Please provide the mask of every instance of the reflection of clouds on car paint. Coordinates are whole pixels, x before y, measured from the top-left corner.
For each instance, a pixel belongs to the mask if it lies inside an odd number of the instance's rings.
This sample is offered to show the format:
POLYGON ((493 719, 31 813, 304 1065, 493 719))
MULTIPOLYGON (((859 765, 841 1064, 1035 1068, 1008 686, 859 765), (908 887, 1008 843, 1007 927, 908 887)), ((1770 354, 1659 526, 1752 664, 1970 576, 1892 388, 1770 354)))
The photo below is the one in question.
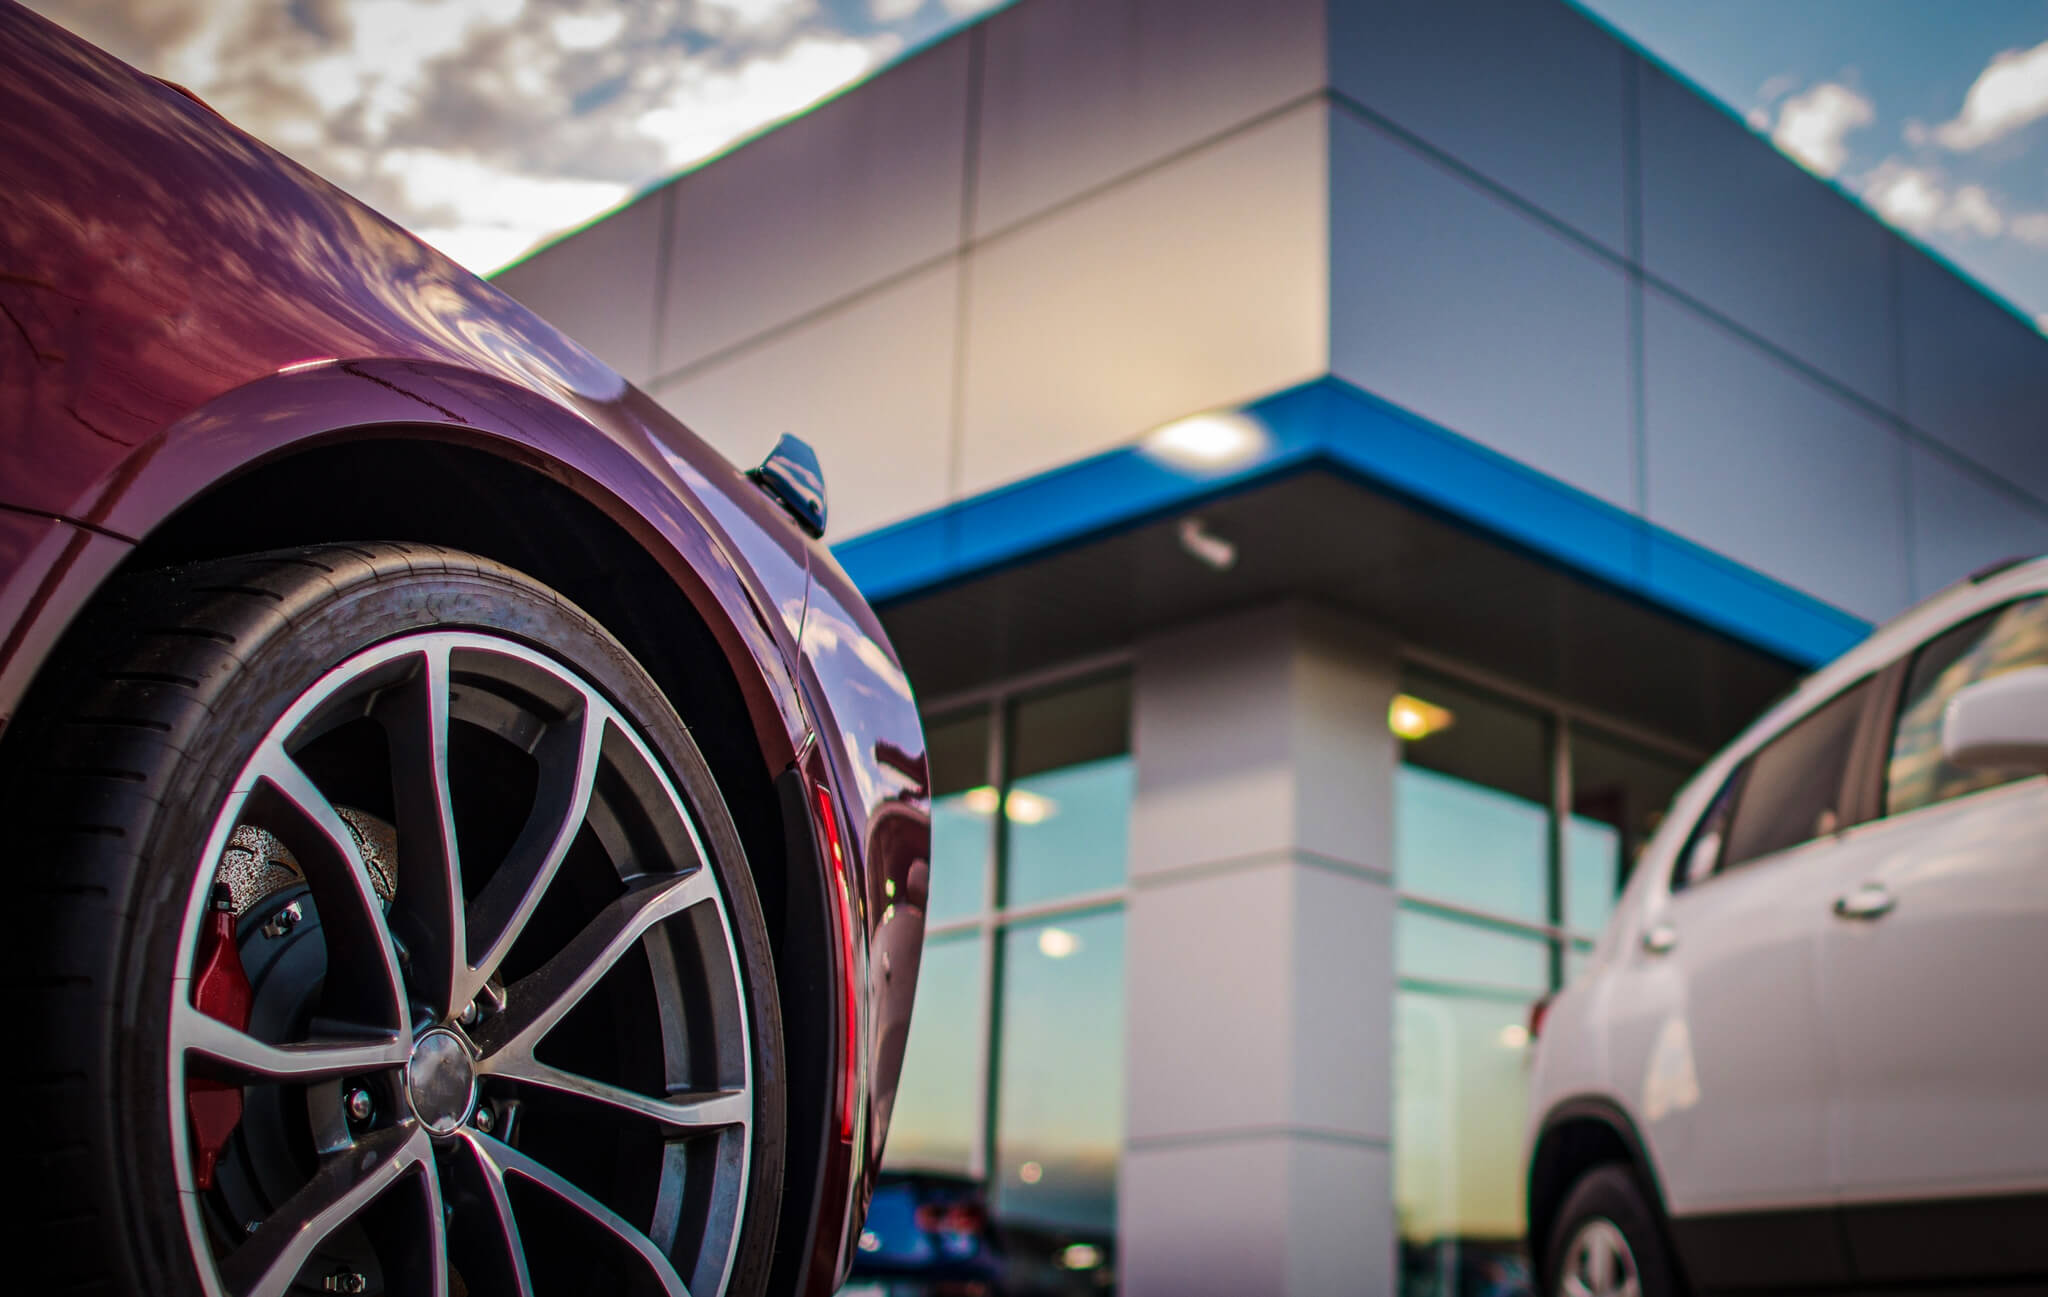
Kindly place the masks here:
POLYGON ((1652 1123, 1672 1114, 1688 1110, 1698 1102, 1700 1095, 1689 1030, 1683 1017, 1673 1016, 1667 1019, 1648 1058, 1640 1103, 1644 1114, 1652 1123))

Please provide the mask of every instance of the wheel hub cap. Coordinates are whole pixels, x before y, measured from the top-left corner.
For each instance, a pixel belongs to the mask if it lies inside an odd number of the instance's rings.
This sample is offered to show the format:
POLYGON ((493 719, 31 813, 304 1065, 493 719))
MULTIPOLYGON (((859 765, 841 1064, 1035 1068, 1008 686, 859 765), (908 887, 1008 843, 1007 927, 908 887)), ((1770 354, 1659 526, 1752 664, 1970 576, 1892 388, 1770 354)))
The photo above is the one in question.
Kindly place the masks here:
POLYGON ((460 1128, 469 1116, 476 1094, 475 1074, 469 1050, 453 1032, 438 1027, 423 1034, 414 1045, 404 1074, 409 1101, 422 1124, 435 1135, 450 1135, 460 1128))

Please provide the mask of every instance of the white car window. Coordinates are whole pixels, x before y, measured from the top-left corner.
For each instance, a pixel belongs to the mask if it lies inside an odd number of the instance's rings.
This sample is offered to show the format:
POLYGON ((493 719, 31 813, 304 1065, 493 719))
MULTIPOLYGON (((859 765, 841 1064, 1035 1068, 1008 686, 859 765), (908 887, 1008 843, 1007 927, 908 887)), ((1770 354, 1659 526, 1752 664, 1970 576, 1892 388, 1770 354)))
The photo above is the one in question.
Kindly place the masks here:
POLYGON ((1954 627, 1922 646, 1914 656, 1894 731, 1886 777, 1885 813, 1897 814, 2027 776, 2026 769, 1962 769, 1942 758, 1941 721, 1948 701, 1964 686, 2013 670, 2048 664, 2048 596, 2039 596, 1989 611, 1954 627))

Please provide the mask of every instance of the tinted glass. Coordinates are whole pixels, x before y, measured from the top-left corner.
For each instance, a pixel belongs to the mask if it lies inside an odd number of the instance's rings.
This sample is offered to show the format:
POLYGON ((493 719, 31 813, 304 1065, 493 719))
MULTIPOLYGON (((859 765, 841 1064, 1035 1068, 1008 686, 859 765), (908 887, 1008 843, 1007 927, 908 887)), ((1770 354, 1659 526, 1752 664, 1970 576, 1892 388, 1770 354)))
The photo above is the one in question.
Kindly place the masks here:
POLYGON ((1406 741, 1395 785, 1395 872, 1399 890, 1534 922, 1549 922, 1549 725, 1542 716, 1455 683, 1412 673, 1403 685, 1407 694, 1443 714, 1448 723, 1423 737, 1406 741))
POLYGON ((1456 1297, 1527 1292, 1521 1242, 1524 1231, 1522 1129, 1527 1097, 1526 1002, 1405 990, 1396 995, 1394 1043, 1394 1193, 1400 1252, 1402 1297, 1456 1297))
POLYGON ((1441 983, 1452 982, 1541 993, 1549 987, 1549 940, 1481 923, 1404 907, 1397 913, 1395 927, 1396 969, 1401 978, 1441 983))
POLYGON ((1895 814, 2025 777, 2029 770, 1966 769, 1949 764, 1942 755, 1941 730, 1943 713, 1949 700, 1965 686, 2013 670, 2048 664, 2048 596, 2011 604, 1958 626, 1926 644, 1915 656, 1904 692, 1887 770, 1886 813, 1895 814))
POLYGON ((1110 911, 1012 927, 1002 937, 998 1117, 993 1189, 997 1210, 1007 1223, 1072 1230, 1088 1236, 1108 1238, 1115 1230, 1117 1164, 1123 1126, 1123 914, 1110 911))
POLYGON ((1565 887, 1562 902, 1564 925, 1576 932, 1595 933, 1603 928, 1642 848, 1652 836, 1674 796, 1691 772, 1690 765, 1575 725, 1570 733, 1572 812, 1565 834, 1565 887))
POLYGON ((1004 902, 1013 906, 1117 887, 1124 883, 1135 766, 1129 754, 1130 689, 1126 675, 1021 700, 1012 712, 1011 779, 1004 801, 1006 840, 1004 902))
POLYGON ((1749 767, 1727 835, 1723 868, 1735 866, 1830 833, 1843 823, 1840 798, 1847 759, 1872 682, 1867 679, 1816 710, 1760 749, 1747 763, 1749 767))
POLYGON ((1675 864, 1672 885, 1676 890, 1711 877, 1720 866, 1734 809, 1748 769, 1745 762, 1729 775, 1694 829, 1690 839, 1675 864))
POLYGON ((923 953, 911 1025, 887 1145, 888 1164, 966 1172, 977 1137, 979 1062, 982 1053, 983 985, 981 945, 975 932, 929 940, 923 953))
POLYGON ((993 777, 989 770, 990 714, 986 708, 926 723, 933 785, 931 871, 927 909, 928 922, 939 923, 977 913, 983 909, 993 843, 993 777))

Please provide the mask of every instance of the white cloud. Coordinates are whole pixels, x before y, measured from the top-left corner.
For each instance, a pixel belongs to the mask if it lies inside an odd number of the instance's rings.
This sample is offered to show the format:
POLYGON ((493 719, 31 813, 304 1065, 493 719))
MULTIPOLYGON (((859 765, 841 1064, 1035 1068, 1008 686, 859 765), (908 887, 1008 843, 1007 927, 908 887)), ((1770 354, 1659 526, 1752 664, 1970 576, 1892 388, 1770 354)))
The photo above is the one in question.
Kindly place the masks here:
POLYGON ((963 16, 971 15, 994 7, 1002 0, 945 0, 945 8, 954 15, 963 16))
POLYGON ((1956 118, 1936 128, 1934 136, 1943 146, 1956 151, 1973 151, 2048 114, 2048 40, 2029 49, 2013 49, 1999 53, 1975 79, 1956 118))
POLYGON ((809 105, 862 76, 897 47, 894 38, 859 40, 848 37, 807 36, 799 39, 774 56, 753 59, 728 69, 692 69, 679 79, 657 105, 639 113, 636 129, 660 143, 671 165, 679 167, 709 156, 752 130, 809 105))
POLYGON ((1823 82, 1782 102, 1771 137, 1776 146, 1811 171, 1826 178, 1835 175, 1847 160, 1846 136, 1875 120, 1875 110, 1869 100, 1855 91, 1836 82, 1823 82))
POLYGON ((625 27, 626 15, 617 9, 598 13, 565 13, 556 15, 551 19, 550 28, 557 43, 565 49, 579 51, 599 48, 617 39, 625 27))
POLYGON ((1892 159, 1886 162, 1863 180, 1862 196, 1882 218, 1895 226, 1916 233, 1924 233, 1934 228, 1947 204, 1947 195, 1934 172, 1892 159))
POLYGON ((702 29, 723 39, 738 36, 765 38, 786 34, 816 9, 815 0, 698 0, 698 18, 702 29))
POLYGON ((923 7, 924 0, 869 0, 869 11, 872 18, 879 23, 890 23, 907 19, 923 7))
MULTIPOLYGON (((1921 236, 1937 232, 1986 239, 1995 238, 2009 229, 2022 239, 2021 226, 2036 218, 2024 217, 2009 221, 1990 191, 1978 184, 1966 184, 1951 191, 1938 171, 1891 158, 1861 179, 1861 195, 1881 217, 1895 226, 1921 236)), ((2048 241, 2048 216, 2043 216, 2039 234, 2048 241)))
POLYGON ((2004 226, 2004 218, 1986 190, 1980 186, 1972 184, 1964 186, 1955 192, 1940 220, 1942 228, 1973 234, 1985 238, 1993 238, 2000 234, 2004 226))
POLYGON ((2048 212, 2037 211, 2014 217, 2009 224, 2009 231, 2014 238, 2033 246, 2048 247, 2048 212))

